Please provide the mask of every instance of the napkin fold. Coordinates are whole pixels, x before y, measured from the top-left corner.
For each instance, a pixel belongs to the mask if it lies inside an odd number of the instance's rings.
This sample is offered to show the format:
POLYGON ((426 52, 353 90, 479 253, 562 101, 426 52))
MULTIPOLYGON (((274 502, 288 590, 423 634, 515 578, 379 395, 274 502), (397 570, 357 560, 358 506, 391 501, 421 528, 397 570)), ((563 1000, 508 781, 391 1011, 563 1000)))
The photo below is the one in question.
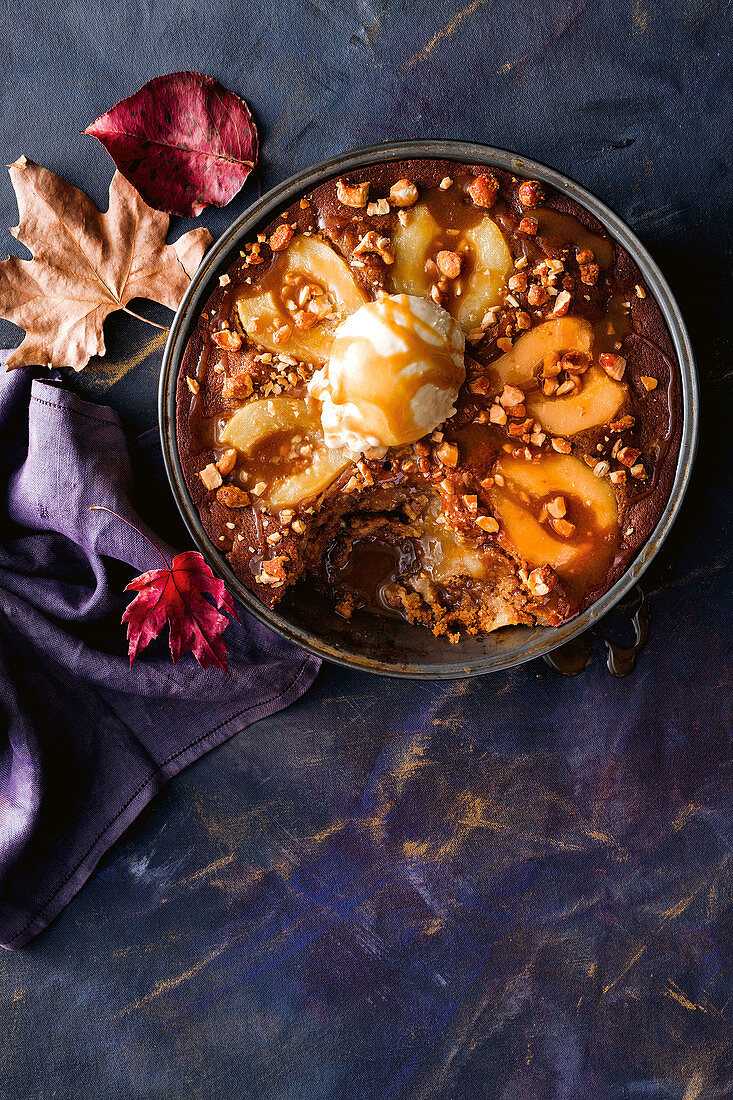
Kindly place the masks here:
POLYGON ((104 505, 137 524, 170 558, 175 552, 143 523, 129 501, 132 492, 143 515, 163 516, 170 504, 156 432, 149 432, 129 450, 116 412, 79 399, 50 374, 20 370, 0 375, 0 482, 3 534, 0 546, 0 946, 20 948, 43 929, 77 893, 109 847, 172 776, 235 733, 297 700, 314 681, 321 662, 287 643, 238 608, 242 625, 232 622, 225 632, 231 674, 201 669, 189 653, 172 666, 166 633, 150 645, 130 671, 121 616, 130 595, 122 591, 133 574, 160 567, 161 561, 146 540, 110 513, 89 510, 91 505, 104 505))

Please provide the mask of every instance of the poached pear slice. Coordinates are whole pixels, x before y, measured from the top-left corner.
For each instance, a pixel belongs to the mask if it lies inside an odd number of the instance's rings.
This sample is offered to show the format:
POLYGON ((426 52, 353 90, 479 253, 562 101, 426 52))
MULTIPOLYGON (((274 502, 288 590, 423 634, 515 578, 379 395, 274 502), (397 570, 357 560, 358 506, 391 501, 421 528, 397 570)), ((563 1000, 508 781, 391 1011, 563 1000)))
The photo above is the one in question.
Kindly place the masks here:
POLYGON ((496 379, 496 391, 500 392, 507 383, 525 390, 527 414, 537 420, 547 432, 566 438, 593 427, 604 424, 611 420, 626 398, 628 389, 625 384, 613 381, 597 364, 592 363, 582 377, 582 389, 580 393, 559 397, 546 397, 538 390, 526 392, 530 383, 534 383, 537 370, 549 358, 572 350, 591 355, 594 342, 593 328, 587 321, 572 317, 562 317, 548 320, 519 337, 511 350, 492 363, 490 369, 496 379))
POLYGON ((344 319, 365 304, 367 298, 358 286, 347 263, 328 244, 316 237, 297 235, 284 252, 278 253, 271 268, 250 294, 244 295, 237 300, 236 307, 241 326, 254 343, 273 352, 285 352, 305 361, 323 364, 327 360, 336 327, 344 319), (314 325, 299 329, 280 295, 290 276, 301 277, 304 283, 311 284, 323 292, 324 314, 314 325), (282 333, 286 326, 291 331, 282 333), (276 341, 275 333, 281 334, 276 341))
POLYGON ((619 525, 617 500, 613 488, 606 479, 596 477, 586 464, 572 455, 543 453, 539 459, 532 461, 510 455, 500 457, 493 472, 504 480, 504 486, 495 484, 490 493, 492 506, 504 535, 521 557, 533 567, 550 564, 562 578, 601 573, 607 568, 618 540, 619 525), (563 497, 567 507, 567 518, 576 528, 570 539, 559 536, 548 523, 539 520, 543 504, 559 496, 563 497))
POLYGON ((269 487, 260 498, 276 509, 293 508, 317 497, 354 461, 347 449, 329 449, 317 436, 320 432, 320 424, 316 415, 303 400, 283 396, 250 401, 236 412, 220 434, 220 441, 235 448, 248 458, 272 436, 298 432, 306 438, 310 432, 312 449, 309 464, 303 469, 281 476, 276 476, 269 487))
POLYGON ((419 204, 410 210, 407 225, 397 224, 393 237, 395 260, 390 270, 393 292, 429 297, 434 280, 426 273, 426 264, 443 248, 455 249, 465 257, 468 274, 462 281, 460 297, 451 295, 447 307, 466 333, 477 328, 487 310, 501 301, 503 288, 512 264, 512 258, 502 233, 490 217, 485 216, 476 224, 466 229, 452 241, 446 241, 445 230, 426 206, 419 204))

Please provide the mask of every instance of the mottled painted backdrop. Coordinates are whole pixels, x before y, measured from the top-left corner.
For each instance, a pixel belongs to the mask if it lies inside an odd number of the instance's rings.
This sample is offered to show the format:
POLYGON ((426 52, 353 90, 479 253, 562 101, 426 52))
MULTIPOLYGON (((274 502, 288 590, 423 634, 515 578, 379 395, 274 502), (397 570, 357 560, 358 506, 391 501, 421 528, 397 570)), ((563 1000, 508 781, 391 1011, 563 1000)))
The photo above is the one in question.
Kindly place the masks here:
MULTIPOLYGON (((619 3, 413 0, 118 1, 0 0, 0 150, 6 164, 22 153, 63 174, 103 204, 112 168, 102 148, 79 131, 115 101, 158 73, 188 67, 211 73, 250 101, 262 132, 260 169, 227 210, 201 216, 216 235, 255 195, 298 169, 352 146, 401 137, 460 137, 518 149, 573 176, 620 212, 651 248, 682 304, 698 354, 703 396, 703 434, 696 476, 678 525, 646 581, 653 618, 651 639, 632 678, 616 682, 598 654, 581 678, 566 681, 539 664, 469 683, 409 684, 326 668, 311 693, 288 711, 249 729, 184 773, 134 826, 59 920, 29 950, 0 957, 0 1095, 9 1099, 302 1100, 707 1100, 733 1096, 733 752, 731 744, 731 333, 730 4, 724 0, 619 3)), ((125 317, 107 325, 109 356, 74 382, 85 395, 114 404, 132 433, 153 424, 162 338, 125 317)), ((0 181, 0 227, 16 223, 8 178, 0 181)), ((0 323, 0 346, 13 342, 13 329, 0 323)), ((15 246, 3 229, 0 250, 15 246)))

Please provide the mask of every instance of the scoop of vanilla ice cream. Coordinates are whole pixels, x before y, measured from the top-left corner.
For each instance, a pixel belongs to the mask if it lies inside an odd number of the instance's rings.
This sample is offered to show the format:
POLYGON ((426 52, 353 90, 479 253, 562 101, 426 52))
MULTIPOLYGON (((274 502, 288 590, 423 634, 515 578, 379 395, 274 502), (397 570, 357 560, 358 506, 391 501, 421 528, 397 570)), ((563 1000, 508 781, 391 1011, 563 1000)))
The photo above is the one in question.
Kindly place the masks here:
POLYGON ((363 305, 337 328, 327 365, 315 373, 307 388, 321 403, 321 419, 326 445, 332 448, 348 447, 352 452, 377 456, 390 447, 412 443, 435 429, 455 412, 455 401, 465 377, 463 332, 447 311, 426 298, 397 294, 363 305))

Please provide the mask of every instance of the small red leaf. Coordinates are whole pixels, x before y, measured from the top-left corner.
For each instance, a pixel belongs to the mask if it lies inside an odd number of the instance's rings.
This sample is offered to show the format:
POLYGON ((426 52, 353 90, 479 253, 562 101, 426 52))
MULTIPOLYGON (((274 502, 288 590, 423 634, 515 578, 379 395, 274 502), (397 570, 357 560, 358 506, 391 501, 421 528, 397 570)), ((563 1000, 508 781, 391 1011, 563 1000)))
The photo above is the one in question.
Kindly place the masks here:
POLYGON ((208 205, 220 207, 227 204, 241 188, 257 159, 258 143, 257 131, 247 103, 211 77, 185 71, 155 78, 92 123, 84 132, 98 138, 108 151, 120 171, 152 207, 170 213, 185 216, 197 216, 208 205))
POLYGON ((169 624, 170 646, 174 664, 185 652, 192 651, 202 668, 212 666, 227 671, 227 650, 221 635, 230 621, 216 609, 222 609, 239 621, 232 598, 221 580, 216 578, 200 553, 192 550, 177 554, 170 567, 147 572, 133 579, 125 590, 135 590, 137 594, 127 607, 121 620, 129 625, 127 633, 131 666, 138 655, 160 632, 167 620, 169 624), (203 597, 206 593, 213 599, 213 604, 203 597))

